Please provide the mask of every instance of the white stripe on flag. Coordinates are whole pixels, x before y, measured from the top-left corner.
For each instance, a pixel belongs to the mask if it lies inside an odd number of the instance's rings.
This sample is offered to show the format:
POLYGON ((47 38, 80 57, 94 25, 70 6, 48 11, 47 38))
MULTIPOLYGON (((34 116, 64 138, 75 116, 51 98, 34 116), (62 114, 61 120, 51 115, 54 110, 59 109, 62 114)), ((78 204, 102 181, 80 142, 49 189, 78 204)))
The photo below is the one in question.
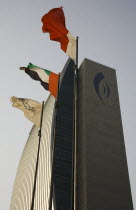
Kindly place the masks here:
POLYGON ((47 75, 45 71, 43 69, 37 68, 30 68, 30 70, 37 72, 38 76, 40 77, 43 82, 49 83, 49 75, 47 75))
POLYGON ((67 36, 69 40, 69 42, 67 46, 66 54, 70 57, 75 61, 76 61, 76 39, 69 33, 68 32, 67 36))

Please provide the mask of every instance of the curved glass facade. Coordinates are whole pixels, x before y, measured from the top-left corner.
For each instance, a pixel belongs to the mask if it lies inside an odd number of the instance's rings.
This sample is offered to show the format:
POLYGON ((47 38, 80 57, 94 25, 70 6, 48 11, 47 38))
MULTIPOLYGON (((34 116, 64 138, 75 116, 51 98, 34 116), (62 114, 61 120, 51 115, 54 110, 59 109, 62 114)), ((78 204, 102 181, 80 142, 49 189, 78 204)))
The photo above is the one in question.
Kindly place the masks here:
MULTIPOLYGON (((10 208, 10 210, 30 210, 31 203, 32 199, 32 195, 33 187, 36 162, 38 143, 39 138, 38 136, 38 132, 39 128, 34 125, 30 133, 29 137, 27 141, 20 161, 15 180, 12 196, 10 208)), ((50 178, 51 169, 50 168, 51 146, 50 141, 51 143, 52 118, 53 114, 55 99, 54 97, 50 95, 45 105, 43 113, 42 135, 41 139, 40 152, 38 170, 36 186, 35 201, 34 206, 34 210, 44 210, 48 209, 49 196, 50 178)))

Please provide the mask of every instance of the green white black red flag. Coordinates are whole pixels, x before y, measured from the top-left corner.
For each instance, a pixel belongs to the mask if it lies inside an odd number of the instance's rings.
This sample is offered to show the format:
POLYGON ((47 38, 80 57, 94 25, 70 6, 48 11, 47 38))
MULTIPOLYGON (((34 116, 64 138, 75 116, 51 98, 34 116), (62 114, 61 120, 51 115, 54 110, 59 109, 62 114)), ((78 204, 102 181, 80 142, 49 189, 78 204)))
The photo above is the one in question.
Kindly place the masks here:
POLYGON ((35 64, 29 63, 27 67, 26 68, 24 67, 19 68, 25 70, 25 74, 26 72, 32 79, 40 81, 42 86, 47 90, 51 92, 50 93, 56 98, 57 97, 58 89, 58 82, 59 78, 58 74, 56 74, 50 71, 39 67, 34 65, 35 64))

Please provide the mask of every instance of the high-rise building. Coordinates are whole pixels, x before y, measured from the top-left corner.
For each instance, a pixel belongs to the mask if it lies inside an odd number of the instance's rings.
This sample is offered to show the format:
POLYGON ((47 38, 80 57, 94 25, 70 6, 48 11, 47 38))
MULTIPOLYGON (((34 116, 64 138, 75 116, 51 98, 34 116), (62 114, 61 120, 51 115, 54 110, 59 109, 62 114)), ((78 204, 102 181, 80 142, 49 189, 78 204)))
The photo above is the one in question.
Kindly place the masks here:
POLYGON ((91 61, 86 58, 79 69, 78 76, 78 93, 77 110, 78 114, 77 137, 77 200, 77 210, 118 210, 133 210, 133 207, 131 193, 129 180, 127 162, 124 141, 121 118, 116 76, 115 70, 100 64, 91 61))
MULTIPOLYGON (((116 76, 115 70, 89 60, 85 59, 79 69, 77 79, 77 130, 76 153, 76 178, 75 182, 76 190, 75 210, 133 210, 132 200, 129 179, 125 148, 123 134, 118 94, 116 76)), ((51 175, 53 140, 55 135, 54 169, 53 200, 52 210, 72 210, 73 194, 73 159, 72 155, 73 151, 74 127, 74 63, 70 58, 64 68, 61 74, 60 85, 57 107, 57 113, 55 113, 54 104, 55 106, 55 98, 50 95, 46 102, 43 113, 43 121, 41 142, 38 169, 38 173, 36 183, 36 190, 34 202, 34 210, 49 210, 49 202, 51 175), (54 128, 54 118, 56 115, 56 125, 54 128)), ((38 145, 38 128, 33 126, 23 152, 19 165, 15 181, 12 197, 10 210, 30 210, 32 199, 32 194, 34 183, 34 178, 38 145)))
POLYGON ((73 113, 74 101, 74 62, 71 60, 69 60, 65 67, 62 74, 59 92, 58 99, 58 104, 56 120, 55 139, 55 158, 54 179, 54 204, 56 205, 56 209, 59 210, 70 210, 73 199, 72 197, 73 193, 73 181, 72 177, 73 173, 72 154, 73 148, 73 125, 74 127, 73 117, 74 111, 73 113))

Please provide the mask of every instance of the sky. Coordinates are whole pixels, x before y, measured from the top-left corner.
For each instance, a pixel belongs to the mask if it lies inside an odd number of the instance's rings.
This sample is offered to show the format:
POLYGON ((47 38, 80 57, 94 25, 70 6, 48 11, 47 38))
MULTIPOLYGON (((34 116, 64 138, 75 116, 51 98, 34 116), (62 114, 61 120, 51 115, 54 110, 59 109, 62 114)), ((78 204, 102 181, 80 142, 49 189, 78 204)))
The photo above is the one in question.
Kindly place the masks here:
POLYGON ((0 175, 0 210, 9 210, 10 203, 13 186, 19 161, 32 126, 32 123, 25 118, 20 110, 13 108, 10 102, 10 97, 14 96, 32 99, 41 102, 46 100, 49 94, 38 82, 34 81, 26 74, 19 70, 19 66, 25 66, 30 62, 38 66, 48 69, 57 73, 62 70, 68 58, 66 54, 60 49, 59 43, 48 40, 50 35, 42 33, 41 27, 42 27, 41 19, 43 15, 53 8, 63 6, 66 19, 66 26, 73 36, 79 36, 79 66, 85 57, 86 58, 110 67, 116 69, 122 118, 123 127, 126 151, 134 208, 136 210, 136 141, 135 137, 136 121, 136 63, 136 0, 44 0, 1 0, 0 15, 0 31, 1 36, 0 43, 0 64, 1 68, 0 85, 0 175))

